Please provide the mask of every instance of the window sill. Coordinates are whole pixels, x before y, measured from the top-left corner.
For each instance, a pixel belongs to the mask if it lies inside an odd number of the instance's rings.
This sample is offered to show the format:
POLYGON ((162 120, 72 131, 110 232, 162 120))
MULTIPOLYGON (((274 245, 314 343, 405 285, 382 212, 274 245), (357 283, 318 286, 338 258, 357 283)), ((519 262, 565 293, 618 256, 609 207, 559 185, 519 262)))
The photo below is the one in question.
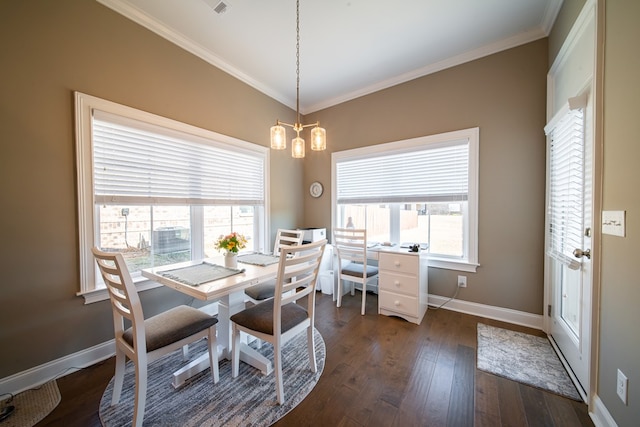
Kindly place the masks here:
POLYGON ((449 260, 441 258, 429 258, 429 267, 460 271, 469 272, 475 273, 479 264, 475 263, 471 263, 467 261, 457 260, 449 260))
MULTIPOLYGON (((102 288, 80 292, 76 295, 84 297, 85 301, 84 304, 90 304, 110 299, 109 298, 108 290, 104 287, 102 288)), ((136 290, 139 292, 155 288, 162 286, 161 284, 143 277, 133 280, 136 286, 136 290)))

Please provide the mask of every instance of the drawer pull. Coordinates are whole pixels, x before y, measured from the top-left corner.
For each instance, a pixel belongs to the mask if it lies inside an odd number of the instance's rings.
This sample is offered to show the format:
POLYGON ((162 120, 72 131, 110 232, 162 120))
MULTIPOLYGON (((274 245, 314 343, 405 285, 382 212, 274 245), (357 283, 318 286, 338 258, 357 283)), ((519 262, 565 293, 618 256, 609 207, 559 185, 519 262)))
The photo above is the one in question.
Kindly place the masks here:
POLYGON ((400 267, 401 264, 400 261, 396 260, 394 263, 394 264, 396 267, 400 267))
POLYGON ((395 302, 394 300, 394 304, 397 308, 398 307, 400 306, 400 301, 396 300, 395 302))
POLYGON ((396 287, 400 287, 400 282, 397 280, 395 280, 394 284, 396 287))

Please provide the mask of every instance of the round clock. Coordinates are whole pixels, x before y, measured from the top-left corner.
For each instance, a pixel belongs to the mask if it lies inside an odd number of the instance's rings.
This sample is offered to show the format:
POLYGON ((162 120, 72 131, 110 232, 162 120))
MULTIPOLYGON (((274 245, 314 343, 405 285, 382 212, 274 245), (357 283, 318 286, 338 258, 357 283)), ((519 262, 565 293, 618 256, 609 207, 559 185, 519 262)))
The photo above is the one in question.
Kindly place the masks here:
POLYGON ((323 192, 323 187, 321 183, 316 181, 311 184, 310 189, 310 194, 311 196, 316 198, 321 196, 323 192))

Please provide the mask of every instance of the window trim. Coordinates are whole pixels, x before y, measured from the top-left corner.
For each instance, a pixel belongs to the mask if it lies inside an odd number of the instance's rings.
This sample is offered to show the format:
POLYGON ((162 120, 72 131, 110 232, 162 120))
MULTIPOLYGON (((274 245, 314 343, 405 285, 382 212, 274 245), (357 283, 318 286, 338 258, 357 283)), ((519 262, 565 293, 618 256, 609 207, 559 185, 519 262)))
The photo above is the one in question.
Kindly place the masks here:
POLYGON ((479 127, 465 129, 438 134, 391 142, 334 152, 331 159, 331 192, 332 196, 331 223, 334 229, 337 225, 337 164, 342 161, 378 156, 398 152, 405 152, 413 150, 422 149, 426 146, 440 146, 466 139, 469 141, 469 154, 468 213, 465 223, 464 235, 466 239, 464 251, 467 259, 457 260, 434 256, 429 256, 429 266, 438 268, 469 272, 475 272, 479 265, 478 260, 478 215, 479 205, 478 200, 479 178, 479 127))
MULTIPOLYGON (((85 297, 85 304, 109 299, 106 289, 96 289, 94 281, 96 268, 91 249, 95 241, 95 217, 93 183, 93 170, 92 111, 95 109, 181 132, 228 145, 235 149, 251 153, 263 157, 264 165, 264 229, 259 237, 264 242, 268 242, 270 226, 269 222, 270 202, 270 149, 262 146, 164 117, 89 95, 75 91, 75 111, 76 153, 78 204, 79 246, 80 290, 76 295, 85 297)), ((145 279, 135 280, 138 291, 161 286, 145 279)))

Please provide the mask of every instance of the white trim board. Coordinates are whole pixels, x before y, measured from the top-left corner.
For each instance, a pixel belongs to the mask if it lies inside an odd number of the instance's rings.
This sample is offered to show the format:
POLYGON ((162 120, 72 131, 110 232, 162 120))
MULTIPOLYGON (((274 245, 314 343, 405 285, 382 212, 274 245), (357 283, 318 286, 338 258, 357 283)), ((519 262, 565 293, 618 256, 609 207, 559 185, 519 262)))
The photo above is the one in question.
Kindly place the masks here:
POLYGON ((115 339, 108 341, 35 367, 19 373, 0 379, 0 395, 7 393, 16 394, 43 384, 55 378, 59 378, 82 369, 109 358, 115 355, 115 339))
MULTIPOLYGON (((506 308, 486 305, 457 299, 453 299, 445 304, 442 308, 463 313, 497 320, 541 330, 543 325, 543 316, 506 308)), ((445 303, 450 298, 429 294, 429 308, 432 309, 445 303)), ((428 310, 426 316, 429 315, 428 310)))

